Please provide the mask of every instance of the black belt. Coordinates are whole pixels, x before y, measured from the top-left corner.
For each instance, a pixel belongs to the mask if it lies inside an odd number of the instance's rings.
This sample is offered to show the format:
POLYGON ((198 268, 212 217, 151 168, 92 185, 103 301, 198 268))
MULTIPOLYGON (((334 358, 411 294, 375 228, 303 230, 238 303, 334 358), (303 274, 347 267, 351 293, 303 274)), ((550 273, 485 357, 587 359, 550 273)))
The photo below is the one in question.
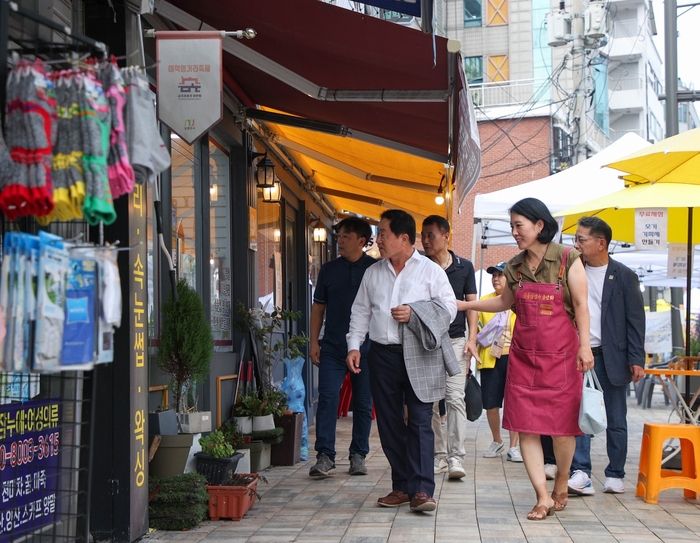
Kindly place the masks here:
POLYGON ((382 344, 377 342, 373 342, 373 345, 389 351, 391 352, 398 353, 402 353, 403 351, 403 345, 401 344, 382 344))
POLYGON ((592 347, 591 350, 593 355, 599 355, 603 354, 603 350, 602 346, 598 346, 600 347, 592 347))

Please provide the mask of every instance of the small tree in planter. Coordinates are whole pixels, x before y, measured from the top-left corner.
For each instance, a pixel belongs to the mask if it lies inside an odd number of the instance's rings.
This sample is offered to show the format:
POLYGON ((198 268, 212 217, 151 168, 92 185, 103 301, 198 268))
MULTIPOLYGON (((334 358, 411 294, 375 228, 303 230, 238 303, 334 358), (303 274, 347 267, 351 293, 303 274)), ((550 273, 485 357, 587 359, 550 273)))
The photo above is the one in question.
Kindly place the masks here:
POLYGON ((235 323, 239 331, 251 333, 253 341, 260 342, 263 346, 263 355, 259 357, 260 367, 263 383, 261 384, 264 389, 272 386, 272 380, 275 369, 284 358, 304 357, 301 348, 308 344, 309 338, 304 333, 296 334, 290 333, 286 334, 286 341, 282 339, 273 342, 273 335, 283 333, 282 323, 286 321, 295 321, 302 317, 302 311, 290 311, 275 307, 269 315, 265 314, 263 310, 258 308, 252 309, 246 309, 242 302, 237 302, 236 311, 242 318, 235 323))
POLYGON ((173 392, 175 410, 179 413, 187 413, 197 406, 187 402, 188 392, 197 380, 209 375, 214 343, 210 325, 206 318, 202 301, 197 292, 188 285, 182 278, 177 284, 178 302, 171 299, 163 305, 162 311, 163 319, 157 357, 158 369, 171 376, 171 388, 173 392))

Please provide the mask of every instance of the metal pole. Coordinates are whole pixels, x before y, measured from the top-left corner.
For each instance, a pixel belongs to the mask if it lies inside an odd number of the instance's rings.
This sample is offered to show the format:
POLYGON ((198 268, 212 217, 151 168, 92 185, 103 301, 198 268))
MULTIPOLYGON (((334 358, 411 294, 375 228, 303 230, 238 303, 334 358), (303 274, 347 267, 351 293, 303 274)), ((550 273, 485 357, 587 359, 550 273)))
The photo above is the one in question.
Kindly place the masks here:
POLYGON ((572 23, 572 33, 573 37, 572 50, 574 68, 573 73, 573 81, 576 97, 574 118, 578 123, 578 136, 575 151, 576 157, 575 164, 579 164, 587 159, 587 128, 588 126, 585 102, 586 98, 585 85, 585 65, 586 59, 584 47, 584 31, 583 0, 573 0, 572 5, 573 16, 572 23))
MULTIPOLYGON (((687 254, 687 263, 686 306, 686 319, 685 323, 686 327, 685 342, 685 355, 690 357, 691 317, 691 296, 692 284, 693 254, 694 250, 693 241, 693 207, 688 207, 688 231, 687 254)), ((690 401, 690 378, 685 376, 685 400, 688 405, 690 401)))
POLYGON ((678 83, 677 50, 677 0, 665 0, 664 5, 665 72, 666 110, 666 138, 678 134, 678 103, 677 99, 678 83))

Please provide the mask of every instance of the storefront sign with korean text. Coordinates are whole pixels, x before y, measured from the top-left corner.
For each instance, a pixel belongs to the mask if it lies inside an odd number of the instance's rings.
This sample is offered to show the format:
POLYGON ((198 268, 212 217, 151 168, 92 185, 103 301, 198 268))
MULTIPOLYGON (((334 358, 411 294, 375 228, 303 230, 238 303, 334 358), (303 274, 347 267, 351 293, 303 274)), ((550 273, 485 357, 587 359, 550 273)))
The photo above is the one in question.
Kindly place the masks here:
POLYGON ((16 540, 19 535, 28 533, 59 520, 60 515, 59 500, 59 459, 61 438, 59 428, 61 414, 59 400, 39 400, 0 405, 0 543, 16 540))
POLYGON ((169 32, 157 32, 157 102, 159 119, 190 145, 222 119, 223 110, 222 79, 222 44, 220 32, 169 32))

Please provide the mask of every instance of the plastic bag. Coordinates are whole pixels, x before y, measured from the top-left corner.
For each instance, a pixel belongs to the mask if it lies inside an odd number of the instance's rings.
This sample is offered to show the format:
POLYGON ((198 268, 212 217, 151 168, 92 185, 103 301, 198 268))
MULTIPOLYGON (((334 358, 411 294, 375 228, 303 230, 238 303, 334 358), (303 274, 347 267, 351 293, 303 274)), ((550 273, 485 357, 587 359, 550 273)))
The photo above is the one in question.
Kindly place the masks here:
POLYGON ((607 427, 607 420, 603 394, 601 386, 596 375, 595 371, 592 369, 585 372, 583 382, 583 389, 580 408, 579 419, 579 426, 582 432, 586 434, 596 434, 605 431, 607 427))
POLYGON ((284 358, 284 362, 286 370, 286 376, 280 388, 288 395, 288 408, 294 412, 303 412, 303 417, 300 460, 304 461, 308 460, 309 456, 308 425, 305 404, 305 388, 301 372, 305 361, 304 358, 299 357, 291 359, 284 358))
POLYGON ((476 421, 481 415, 483 409, 481 388, 475 376, 470 372, 467 376, 465 388, 465 400, 467 415, 467 419, 470 421, 476 421))

